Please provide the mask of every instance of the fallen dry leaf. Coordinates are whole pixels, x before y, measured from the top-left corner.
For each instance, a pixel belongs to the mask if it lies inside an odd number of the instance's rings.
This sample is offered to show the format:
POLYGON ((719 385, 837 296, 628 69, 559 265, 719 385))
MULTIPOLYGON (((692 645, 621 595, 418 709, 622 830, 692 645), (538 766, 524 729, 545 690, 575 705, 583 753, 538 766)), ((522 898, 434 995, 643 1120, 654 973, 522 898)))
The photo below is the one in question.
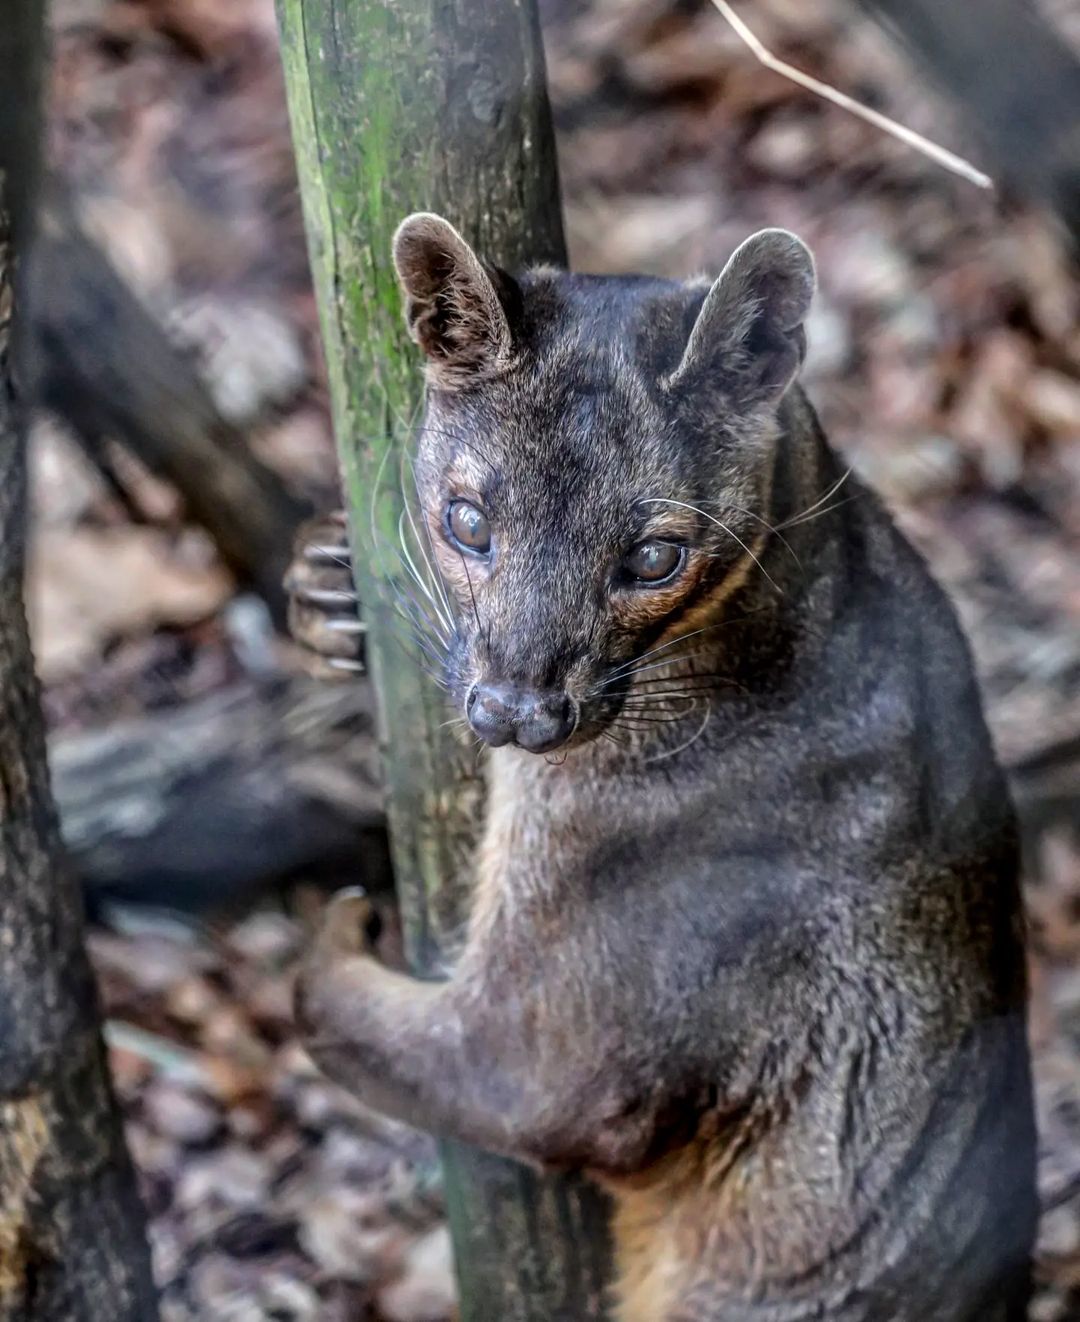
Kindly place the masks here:
POLYGON ((38 670, 46 682, 55 681, 89 664, 116 638, 148 631, 161 624, 185 624, 210 615, 222 607, 233 589, 228 575, 214 560, 200 535, 193 532, 178 538, 158 529, 128 525, 111 528, 80 527, 62 531, 41 529, 31 539, 27 592, 28 609, 38 670))

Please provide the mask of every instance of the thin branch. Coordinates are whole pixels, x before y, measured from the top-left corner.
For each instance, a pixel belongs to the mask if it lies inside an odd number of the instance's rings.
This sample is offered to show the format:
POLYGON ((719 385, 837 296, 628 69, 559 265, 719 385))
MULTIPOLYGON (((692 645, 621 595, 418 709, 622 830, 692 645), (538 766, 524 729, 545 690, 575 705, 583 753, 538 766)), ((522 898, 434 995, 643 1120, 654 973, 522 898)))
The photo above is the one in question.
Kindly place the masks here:
POLYGON ((992 179, 963 158, 882 114, 858 102, 844 93, 792 66, 774 55, 747 26, 726 0, 712 0, 713 5, 760 62, 764 66, 879 128, 979 187, 987 189, 995 187, 992 179))

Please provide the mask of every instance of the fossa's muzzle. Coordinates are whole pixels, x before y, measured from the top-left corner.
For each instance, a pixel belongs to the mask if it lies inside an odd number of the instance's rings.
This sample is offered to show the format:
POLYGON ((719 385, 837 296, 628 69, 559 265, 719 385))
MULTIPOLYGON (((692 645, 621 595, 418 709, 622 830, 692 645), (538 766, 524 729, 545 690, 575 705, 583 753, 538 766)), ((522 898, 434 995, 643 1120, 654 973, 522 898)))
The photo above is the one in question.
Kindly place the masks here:
POLYGON ((474 684, 466 703, 466 711, 472 730, 491 747, 514 743, 530 752, 547 753, 555 750, 570 738, 577 723, 577 710, 566 692, 537 690, 506 681, 494 681, 474 684))

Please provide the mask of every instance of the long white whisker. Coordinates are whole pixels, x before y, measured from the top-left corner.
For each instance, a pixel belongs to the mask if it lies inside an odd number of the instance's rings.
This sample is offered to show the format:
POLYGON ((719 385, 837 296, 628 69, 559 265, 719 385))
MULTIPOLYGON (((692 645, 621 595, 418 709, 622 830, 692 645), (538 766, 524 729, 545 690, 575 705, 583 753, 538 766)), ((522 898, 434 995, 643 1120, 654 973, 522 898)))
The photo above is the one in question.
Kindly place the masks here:
MULTIPOLYGON (((681 653, 652 662, 647 665, 641 665, 610 677, 597 686, 592 692, 597 693, 622 679, 631 679, 648 672, 694 659, 709 654, 709 649, 703 648, 687 653, 681 653)), ((683 678, 690 678, 692 675, 683 678)))
POLYGON ((416 642, 426 650, 433 659, 441 662, 443 658, 441 652, 445 651, 440 638, 430 632, 430 622, 417 608, 407 601, 395 600, 392 606, 397 615, 408 623, 414 632, 416 642))
POLYGON ((693 710, 705 694, 696 693, 661 694, 655 701, 625 706, 619 712, 617 719, 651 723, 669 719, 672 714, 682 716, 689 710, 693 710), (670 704, 677 703, 684 704, 677 713, 670 713, 670 704))
POLYGON ((796 527, 817 519, 833 512, 856 499, 857 495, 852 495, 814 512, 803 514, 785 526, 796 527))
MULTIPOLYGON (((429 564, 434 585, 443 603, 444 609, 448 617, 453 618, 454 612, 443 578, 438 569, 433 542, 429 526, 424 520, 424 539, 418 538, 425 558, 425 562, 429 564), (427 552, 423 550, 423 541, 426 541, 430 557, 427 552)), ((418 503, 422 503, 414 469, 414 477, 413 486, 418 503)))
POLYGON ((689 639, 719 626, 715 624, 705 626, 699 629, 679 635, 665 643, 657 646, 627 662, 613 671, 609 677, 608 682, 615 680, 634 668, 640 662, 674 646, 678 643, 689 639))
POLYGON ((424 673, 439 687, 448 691, 449 687, 442 675, 443 660, 429 649, 418 635, 415 624, 401 611, 396 611, 386 619, 385 624, 399 645, 406 648, 415 647, 421 652, 420 665, 424 673))
POLYGON ((700 726, 690 738, 685 742, 672 749, 666 750, 649 758, 645 759, 646 763, 654 763, 671 757, 687 749, 703 734, 712 713, 712 708, 706 700, 704 718, 700 726))
POLYGON ((474 618, 477 630, 481 637, 487 637, 481 624, 474 590, 464 552, 459 552, 463 569, 466 575, 474 618))
POLYGON ((445 645, 437 636, 431 633, 428 620, 408 602, 395 599, 391 604, 394 614, 409 627, 411 639, 436 663, 441 666, 445 659, 445 645))
POLYGON ((848 470, 820 497, 810 506, 799 514, 779 525, 781 529, 794 526, 830 499, 837 492, 853 471, 853 466, 849 466, 848 470))
POLYGON ((645 498, 641 503, 661 503, 682 508, 699 515, 717 526, 735 540, 738 544, 754 562, 775 590, 783 596, 783 591, 764 567, 755 552, 735 533, 720 520, 701 509, 685 502, 667 498, 645 498))
POLYGON ((725 503, 724 507, 754 519, 763 525, 770 533, 774 534, 792 556, 800 570, 804 570, 801 560, 788 541, 782 534, 780 530, 754 511, 731 505, 725 503))
POLYGON ((664 698, 678 695, 683 696, 702 695, 719 686, 734 687, 734 683, 719 675, 704 675, 700 676, 690 676, 680 680, 670 681, 667 676, 650 682, 651 684, 662 685, 671 682, 678 683, 678 687, 663 688, 659 687, 646 689, 632 694, 622 704, 623 710, 645 709, 664 698))
MULTIPOLYGON (((642 674, 667 667, 684 661, 688 661, 709 654, 709 649, 700 649, 687 654, 678 654, 674 656, 665 658, 637 668, 630 672, 630 678, 635 678, 642 674)), ((693 671, 690 675, 679 678, 691 678, 693 671)))
POLYGON ((313 540, 308 540, 303 543, 302 549, 306 552, 316 553, 322 558, 343 568, 351 570, 351 563, 348 558, 335 554, 331 547, 324 543, 313 540))
POLYGON ((440 601, 433 593, 429 584, 417 567, 408 548, 404 533, 405 509, 399 514, 398 529, 403 561, 411 577, 432 607, 447 637, 452 631, 451 621, 444 616, 440 601))
POLYGON ((412 486, 418 503, 422 505, 419 489, 411 456, 403 448, 400 476, 400 484, 402 491, 403 506, 407 514, 410 527, 430 577, 430 582, 440 599, 444 613, 448 622, 453 618, 453 614, 442 579, 433 561, 434 549, 431 545, 430 530, 425 520, 425 537, 421 538, 413 513, 411 500, 405 496, 404 466, 408 464, 413 476, 412 486), (424 544, 426 540, 432 553, 430 558, 424 544))

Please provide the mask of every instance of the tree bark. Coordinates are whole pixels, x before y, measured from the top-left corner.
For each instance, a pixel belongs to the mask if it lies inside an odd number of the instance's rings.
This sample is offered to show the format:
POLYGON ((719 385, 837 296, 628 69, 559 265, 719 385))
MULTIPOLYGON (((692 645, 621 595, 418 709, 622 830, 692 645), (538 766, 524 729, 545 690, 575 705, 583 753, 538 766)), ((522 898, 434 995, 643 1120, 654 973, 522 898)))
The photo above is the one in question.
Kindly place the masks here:
POLYGON ((105 255, 83 234, 67 208, 57 199, 49 202, 41 232, 35 236, 26 273, 29 391, 37 403, 55 412, 72 430, 93 461, 100 462, 103 441, 115 437, 182 494, 189 516, 209 532, 225 561, 241 583, 252 586, 267 603, 278 625, 285 625, 285 599, 282 582, 290 557, 295 528, 311 511, 288 492, 280 478, 251 453, 242 434, 221 417, 209 393, 191 365, 113 269, 105 255))
POLYGON ((93 980, 82 943, 80 896, 58 864, 58 837, 46 770, 44 736, 21 595, 25 498, 24 444, 13 377, 11 312, 14 256, 24 248, 31 221, 37 158, 36 115, 41 44, 41 7, 32 0, 11 0, 0 26, 0 376, 0 1319, 31 1322, 144 1322, 157 1316, 141 1211, 111 1092, 99 1033, 93 980))
POLYGON ((1080 251, 1080 60, 1029 0, 857 0, 858 5, 910 49, 943 91, 955 101, 991 155, 1003 179, 1025 195, 1048 205, 1057 213, 1080 251))
MULTIPOLYGON (((510 269, 535 261, 566 261, 542 49, 534 0, 396 0, 278 0, 287 90, 343 474, 351 515, 354 566, 368 630, 367 656, 376 686, 394 865, 410 956, 417 972, 429 976, 446 970, 467 905, 471 862, 482 797, 473 751, 462 749, 445 727, 446 709, 413 653, 397 641, 393 600, 406 590, 393 566, 402 501, 398 472, 421 394, 419 368, 405 333, 389 246, 395 226, 411 210, 440 210, 490 259, 510 269)), ((607 1255, 604 1203, 591 1189, 574 1180, 540 1179, 522 1168, 448 1143, 443 1151, 464 1321, 584 1322, 602 1317, 607 1255)))

